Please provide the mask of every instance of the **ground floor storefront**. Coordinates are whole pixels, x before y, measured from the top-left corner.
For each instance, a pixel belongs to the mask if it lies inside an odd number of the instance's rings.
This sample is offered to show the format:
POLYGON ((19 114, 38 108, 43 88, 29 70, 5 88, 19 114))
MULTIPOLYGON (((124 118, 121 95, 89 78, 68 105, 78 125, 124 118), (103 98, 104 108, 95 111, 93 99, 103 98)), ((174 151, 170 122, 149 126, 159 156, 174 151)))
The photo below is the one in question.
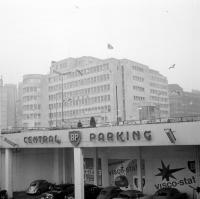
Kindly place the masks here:
POLYGON ((172 187, 188 194, 192 199, 193 195, 193 189, 200 186, 199 166, 200 152, 200 148, 198 144, 200 140, 197 134, 199 131, 198 124, 183 124, 175 126, 168 126, 164 125, 156 126, 149 125, 143 126, 128 126, 109 128, 100 128, 78 130, 47 132, 36 132, 13 135, 10 135, 4 138, 4 144, 0 153, 0 187, 7 189, 10 197, 12 197, 14 192, 18 192, 25 191, 32 181, 38 179, 44 179, 52 183, 60 184, 63 183, 75 183, 75 195, 76 199, 84 199, 84 183, 95 184, 99 186, 104 187, 111 185, 117 185, 124 189, 130 189, 141 190, 144 194, 151 195, 157 190, 166 187, 172 187), (123 184, 119 179, 123 179, 127 182, 125 187, 123 184), (186 133, 192 130, 190 135, 186 133), (171 129, 166 132, 165 129, 171 129))
POLYGON ((196 187, 198 177, 195 169, 196 151, 196 147, 192 146, 171 146, 153 147, 147 146, 145 147, 129 147, 85 148, 81 149, 79 148, 71 149, 73 148, 35 149, 21 149, 14 151, 11 149, 6 149, 1 152, 1 156, 6 162, 1 161, 1 175, 1 179, 6 179, 2 182, 1 187, 7 186, 7 189, 13 192, 20 191, 25 191, 32 181, 38 179, 45 179, 50 182, 59 184, 62 183, 75 183, 75 178, 77 178, 78 183, 83 183, 82 179, 84 179, 84 183, 96 184, 103 187, 116 184, 116 178, 119 176, 125 176, 128 182, 128 186, 122 189, 130 189, 143 190, 144 194, 151 195, 157 190, 164 187, 173 187, 183 192, 188 193, 192 198, 193 190, 191 187, 196 187), (83 162, 83 167, 77 167, 81 161, 83 162), (80 172, 84 169, 83 173, 80 172))

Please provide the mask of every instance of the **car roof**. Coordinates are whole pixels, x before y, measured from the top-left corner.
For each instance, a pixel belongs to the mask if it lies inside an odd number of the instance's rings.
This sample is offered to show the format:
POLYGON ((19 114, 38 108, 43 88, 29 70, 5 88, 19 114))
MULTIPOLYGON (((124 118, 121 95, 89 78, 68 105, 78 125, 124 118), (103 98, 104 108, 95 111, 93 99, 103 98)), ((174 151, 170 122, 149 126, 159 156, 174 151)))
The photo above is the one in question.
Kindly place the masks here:
POLYGON ((119 190, 120 190, 120 188, 116 186, 109 186, 102 189, 102 190, 106 191, 110 191, 114 189, 119 190))
POLYGON ((30 183, 35 183, 40 182, 38 183, 43 182, 48 182, 46 180, 38 179, 40 180, 35 180, 30 183))
POLYGON ((125 190, 127 191, 123 191, 119 194, 122 195, 131 196, 135 196, 137 194, 144 194, 140 191, 136 190, 125 190))

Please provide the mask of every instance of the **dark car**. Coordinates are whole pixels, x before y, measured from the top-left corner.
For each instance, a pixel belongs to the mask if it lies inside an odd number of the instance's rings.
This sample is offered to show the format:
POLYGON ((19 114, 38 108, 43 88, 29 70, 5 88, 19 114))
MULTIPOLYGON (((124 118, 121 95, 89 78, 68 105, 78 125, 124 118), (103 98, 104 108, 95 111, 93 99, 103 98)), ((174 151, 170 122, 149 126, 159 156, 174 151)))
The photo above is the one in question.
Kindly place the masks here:
MULTIPOLYGON (((102 189, 98 187, 98 186, 90 184, 85 184, 84 187, 84 193, 85 197, 83 198, 88 199, 96 199, 99 194, 101 190, 102 189)), ((74 194, 74 190, 73 189, 73 193, 68 195, 67 198, 68 199, 73 199, 75 198, 74 194)))
POLYGON ((128 190, 120 192, 118 196, 114 198, 119 199, 134 199, 141 198, 145 195, 140 191, 136 190, 128 190))
POLYGON ((56 185, 52 186, 52 187, 51 191, 46 192, 40 195, 39 199, 65 199, 68 195, 73 193, 74 191, 74 184, 72 184, 66 183, 68 184, 64 184, 56 185))
POLYGON ((8 199, 7 191, 5 190, 0 190, 0 199, 8 199))
POLYGON ((154 196, 153 194, 153 199, 187 199, 188 197, 186 193, 182 193, 178 190, 175 188, 162 188, 155 192, 154 196))
POLYGON ((113 186, 107 186, 109 187, 105 187, 104 190, 103 188, 97 198, 98 199, 111 199, 118 196, 118 194, 122 191, 119 187, 113 186))
POLYGON ((40 195, 40 194, 50 190, 50 189, 52 185, 52 184, 45 180, 36 180, 32 182, 31 183, 28 188, 26 192, 28 194, 36 195, 40 195))

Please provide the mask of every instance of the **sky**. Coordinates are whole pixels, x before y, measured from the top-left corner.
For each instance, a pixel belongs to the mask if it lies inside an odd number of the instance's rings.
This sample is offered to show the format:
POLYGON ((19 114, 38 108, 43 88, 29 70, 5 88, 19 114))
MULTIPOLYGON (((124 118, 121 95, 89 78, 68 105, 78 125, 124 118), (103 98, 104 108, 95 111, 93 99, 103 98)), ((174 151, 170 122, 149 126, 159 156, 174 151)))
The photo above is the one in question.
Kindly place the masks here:
POLYGON ((70 57, 92 56, 104 59, 111 57, 118 58, 126 58, 149 66, 167 77, 169 83, 178 83, 185 91, 191 91, 191 89, 200 89, 200 0, 16 0, 0 0, 0 75, 3 77, 4 83, 17 83, 22 80, 23 74, 47 74, 50 69, 51 60, 58 61, 70 57), (112 50, 107 50, 107 43, 109 43, 115 48, 112 50), (169 70, 168 68, 175 63, 175 68, 169 70))

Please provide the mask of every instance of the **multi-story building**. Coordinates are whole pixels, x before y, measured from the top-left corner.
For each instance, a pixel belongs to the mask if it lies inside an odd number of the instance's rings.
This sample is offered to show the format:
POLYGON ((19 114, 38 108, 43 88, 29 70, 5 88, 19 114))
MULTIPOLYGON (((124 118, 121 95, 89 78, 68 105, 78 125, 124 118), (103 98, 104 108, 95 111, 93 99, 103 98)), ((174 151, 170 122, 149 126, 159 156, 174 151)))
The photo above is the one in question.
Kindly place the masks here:
POLYGON ((82 57, 80 58, 70 58, 59 61, 52 61, 49 77, 49 124, 52 126, 70 126, 76 125, 79 120, 84 124, 88 124, 91 117, 94 116, 97 123, 110 122, 115 122, 140 119, 140 117, 145 118, 143 113, 147 110, 147 116, 152 116, 156 117, 156 109, 160 117, 169 117, 169 108, 168 93, 167 80, 164 76, 144 65, 125 59, 107 59, 103 60, 91 57, 82 57))
POLYGON ((200 91, 192 90, 191 92, 187 92, 183 91, 183 88, 176 84, 169 84, 169 93, 170 111, 170 117, 178 117, 191 116, 195 116, 200 115, 200 91))
POLYGON ((48 89, 47 77, 46 75, 36 74, 29 74, 23 76, 22 91, 22 126, 25 127, 47 127, 48 125, 48 96, 47 87, 48 89))
POLYGON ((21 81, 18 85, 17 92, 16 108, 16 126, 20 128, 21 127, 23 127, 22 122, 22 117, 23 119, 22 115, 23 117, 22 110, 22 104, 23 88, 23 84, 21 81))
POLYGON ((1 129, 5 129, 9 128, 16 127, 16 101, 17 89, 16 85, 12 84, 3 84, 3 80, 1 78, 0 87, 0 119, 1 129))

